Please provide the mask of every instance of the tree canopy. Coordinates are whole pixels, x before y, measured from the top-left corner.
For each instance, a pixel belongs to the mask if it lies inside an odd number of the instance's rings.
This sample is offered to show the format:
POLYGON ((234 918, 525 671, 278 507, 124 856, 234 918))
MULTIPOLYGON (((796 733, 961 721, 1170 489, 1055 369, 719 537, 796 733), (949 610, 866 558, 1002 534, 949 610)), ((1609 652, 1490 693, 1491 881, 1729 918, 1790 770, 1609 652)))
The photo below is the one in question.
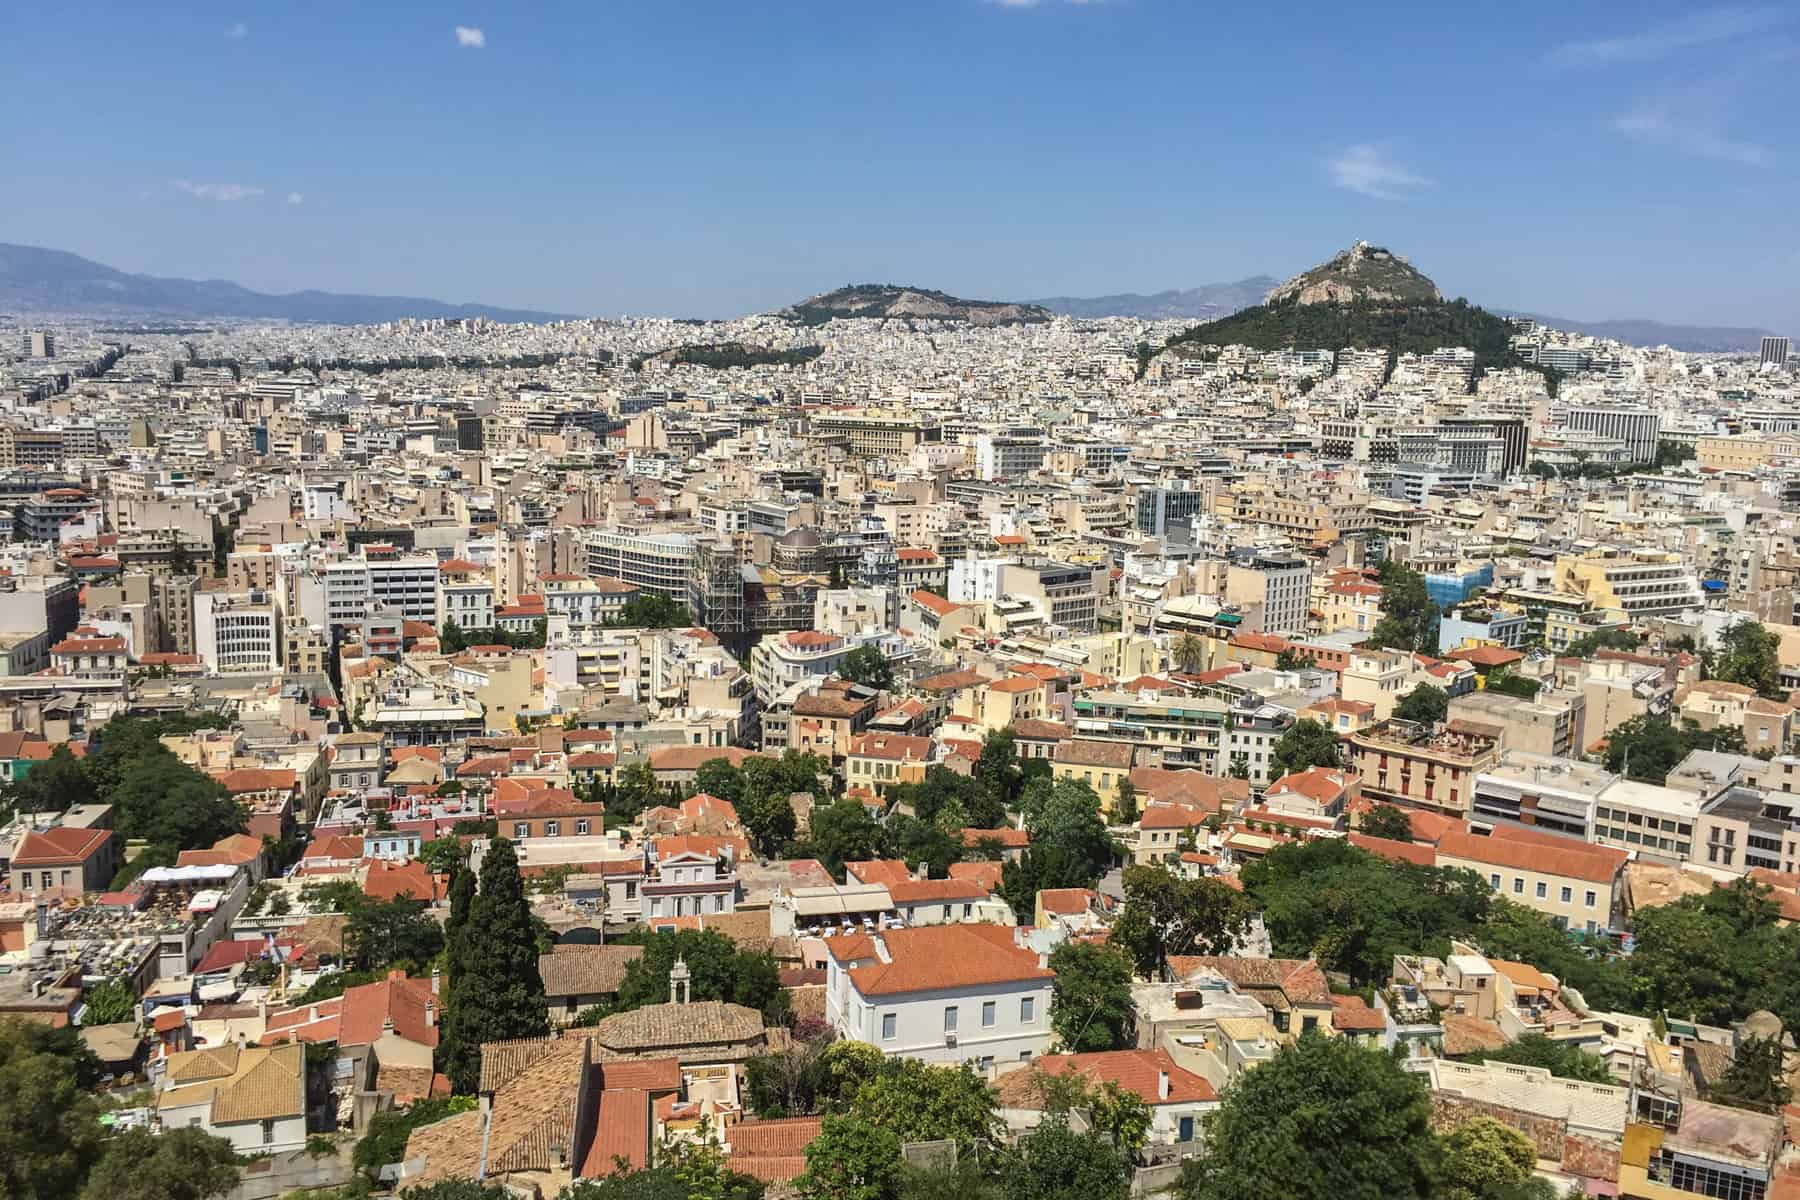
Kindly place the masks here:
POLYGON ((1179 1190, 1184 1200, 1237 1200, 1249 1196, 1279 1196, 1296 1200, 1424 1200, 1431 1195, 1438 1149, 1431 1131, 1429 1094, 1419 1076, 1406 1072, 1390 1054, 1308 1032, 1256 1069, 1242 1074, 1225 1090, 1220 1108, 1206 1118, 1207 1156, 1190 1161, 1179 1190))
POLYGON ((846 680, 884 691, 891 690, 895 682, 893 666, 890 660, 872 645, 864 645, 851 650, 843 659, 837 672, 846 680))
POLYGON ((1271 778, 1277 778, 1316 766, 1333 767, 1340 765, 1340 755, 1337 737, 1328 727, 1311 718, 1302 718, 1295 721, 1274 744, 1271 751, 1271 778))
POLYGON ((1066 1052, 1108 1051, 1131 1048, 1135 1016, 1131 998, 1132 968, 1126 953, 1114 945, 1065 940, 1050 956, 1049 965, 1054 974, 1051 1015, 1060 1048, 1066 1052))
POLYGON ((1411 819, 1405 811, 1394 805, 1385 803, 1375 805, 1363 813, 1358 820, 1358 831, 1368 836, 1406 842, 1413 841, 1411 819))
POLYGON ((1422 574, 1397 560, 1389 559, 1382 564, 1380 576, 1382 587, 1379 604, 1382 615, 1372 631, 1368 644, 1371 648, 1388 648, 1410 652, 1437 653, 1439 610, 1429 597, 1422 574))
POLYGON ((1448 715, 1449 697, 1444 690, 1428 683, 1421 683, 1401 698, 1396 705, 1392 715, 1398 719, 1429 725, 1444 721, 1448 715))
POLYGON ((1214 877, 1183 879, 1160 865, 1127 866, 1122 879, 1126 901, 1109 938, 1127 954, 1139 975, 1155 978, 1169 956, 1228 954, 1249 926, 1251 912, 1242 894, 1214 877))
POLYGON ((622 1012, 669 1001, 669 975, 678 958, 685 963, 690 973, 690 998, 694 1000, 719 1000, 755 1009, 772 1021, 779 1021, 787 1010, 787 994, 781 990, 776 962, 768 952, 740 951, 732 940, 715 930, 646 931, 639 928, 610 939, 613 945, 642 944, 645 952, 628 965, 610 1012, 622 1012))
POLYGON ((438 1052, 440 1067, 458 1094, 473 1093, 479 1078, 482 1043, 543 1036, 550 1031, 544 989, 539 969, 536 932, 520 875, 516 852, 508 838, 491 840, 482 863, 478 892, 469 905, 467 920, 456 930, 446 956, 456 964, 452 984, 448 990, 438 1052))
POLYGON ((1780 638, 1757 622, 1746 620, 1734 624, 1719 635, 1717 648, 1703 657, 1703 662, 1712 678, 1753 688, 1760 695, 1772 698, 1786 698, 1779 677, 1780 638))

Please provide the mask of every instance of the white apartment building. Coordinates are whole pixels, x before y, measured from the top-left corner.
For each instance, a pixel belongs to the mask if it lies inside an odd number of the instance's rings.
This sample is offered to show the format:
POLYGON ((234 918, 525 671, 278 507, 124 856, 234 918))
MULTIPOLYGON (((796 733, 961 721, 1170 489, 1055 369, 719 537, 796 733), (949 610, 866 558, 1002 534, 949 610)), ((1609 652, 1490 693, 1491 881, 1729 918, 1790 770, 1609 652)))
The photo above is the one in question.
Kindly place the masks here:
POLYGON ((827 1019, 841 1037, 867 1042, 891 1057, 907 1057, 935 1063, 968 1063, 987 1070, 999 1064, 1027 1062, 1047 1049, 1053 1037, 1049 1014, 1053 976, 1043 955, 1027 943, 1025 930, 985 924, 951 924, 827 937, 827 1019))
POLYGON ((797 684, 819 681, 836 672, 855 645, 844 638, 811 630, 766 635, 751 649, 750 664, 752 685, 760 703, 767 705, 777 696, 797 684))
POLYGON ((323 584, 326 622, 334 626, 359 623, 379 608, 392 607, 408 620, 432 623, 437 615, 438 563, 432 556, 387 557, 346 559, 327 564, 319 574, 323 584))
POLYGON ((484 575, 441 572, 436 585, 434 625, 440 628, 447 622, 455 622, 462 630, 491 629, 495 622, 495 596, 493 583, 484 575))
POLYGON ((1595 800, 1593 840, 1597 843, 1677 862, 1693 860, 1694 831, 1700 815, 1701 797, 1695 793, 1619 778, 1603 791, 1595 800))
POLYGON ((279 671, 282 666, 282 621, 280 611, 271 593, 256 590, 238 594, 197 591, 194 596, 194 622, 195 652, 210 672, 257 671, 264 672, 279 671))
POLYGON ((587 574, 595 576, 610 576, 649 592, 682 602, 687 600, 690 578, 697 554, 695 537, 685 534, 638 534, 619 531, 597 531, 588 535, 586 546, 587 574))

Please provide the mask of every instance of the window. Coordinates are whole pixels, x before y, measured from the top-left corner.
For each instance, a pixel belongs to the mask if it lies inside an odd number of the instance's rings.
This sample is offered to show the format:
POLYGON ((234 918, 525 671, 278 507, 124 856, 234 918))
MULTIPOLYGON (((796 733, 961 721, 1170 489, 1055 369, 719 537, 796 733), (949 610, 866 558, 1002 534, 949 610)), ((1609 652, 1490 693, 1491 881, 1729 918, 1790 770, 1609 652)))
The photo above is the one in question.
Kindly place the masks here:
POLYGON ((262 1144, 269 1145, 273 1143, 274 1139, 275 1122, 270 1119, 265 1119, 261 1121, 262 1144))
POLYGON ((1565 904, 1572 902, 1572 888, 1565 886, 1560 889, 1560 901, 1565 904))
POLYGON ((576 822, 576 833, 583 836, 588 835, 590 831, 590 822, 586 819, 581 819, 576 822))
POLYGON ((546 836, 554 837, 560 835, 560 822, 555 820, 546 821, 545 832, 546 836))
POLYGON ((713 897, 714 905, 713 911, 716 913, 721 913, 725 911, 725 895, 719 894, 713 897))
POLYGON ((1183 1142, 1192 1141, 1194 1137, 1195 1125, 1193 1116, 1184 1116, 1179 1119, 1178 1126, 1178 1141, 1183 1142))
POLYGON ((1597 898, 1594 891, 1590 890, 1585 892, 1585 906, 1590 907, 1595 906, 1597 898))
POLYGON ((1522 877, 1515 877, 1513 881, 1513 890, 1514 894, 1523 894, 1524 888, 1524 881, 1522 877))
POLYGON ((982 1003, 981 1014, 981 1023, 984 1028, 992 1027, 996 1024, 997 1005, 996 1001, 987 1001, 982 1003))
POLYGON ((1499 875, 1496 873, 1490 875, 1490 886, 1496 891, 1500 890, 1501 884, 1501 880, 1499 875))
POLYGON ((1535 893, 1536 898, 1544 900, 1547 896, 1547 884, 1543 881, 1536 882, 1535 893))
POLYGON ((963 906, 963 910, 962 915, 965 920, 971 918, 973 906, 972 903, 965 903, 963 906))
POLYGON ((952 916, 952 904, 943 905, 942 917, 945 922, 949 921, 952 916))
POLYGON ((1031 1024, 1034 1020, 1035 997, 1022 997, 1020 1003, 1020 1024, 1031 1024))
POLYGON ((515 822, 514 831, 515 838, 525 838, 530 836, 530 826, 528 822, 515 822))
POLYGON ((958 1028, 958 1007, 953 1005, 944 1008, 943 1028, 945 1032, 955 1032, 958 1028))
POLYGON ((881 1037, 883 1041, 893 1041, 897 1035, 897 1014, 890 1012, 882 1014, 881 1023, 881 1037))

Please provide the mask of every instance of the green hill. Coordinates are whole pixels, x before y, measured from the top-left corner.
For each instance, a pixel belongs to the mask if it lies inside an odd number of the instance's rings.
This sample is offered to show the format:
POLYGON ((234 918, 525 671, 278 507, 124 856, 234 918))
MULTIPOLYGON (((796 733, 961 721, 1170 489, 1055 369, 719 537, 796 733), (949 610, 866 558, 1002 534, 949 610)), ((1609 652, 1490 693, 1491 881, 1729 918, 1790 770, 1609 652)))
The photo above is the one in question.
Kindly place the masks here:
POLYGON ((824 353, 824 346, 813 345, 784 349, 762 346, 750 346, 736 341, 706 344, 684 344, 655 353, 635 356, 629 364, 633 371, 640 371, 646 363, 669 365, 689 365, 712 369, 744 368, 767 365, 801 365, 816 359, 824 353))
POLYGON ((1474 352, 1477 377, 1489 370, 1520 366, 1543 373, 1553 394, 1557 379, 1555 371, 1530 365, 1510 349, 1511 326, 1507 321, 1463 300, 1369 301, 1303 303, 1289 299, 1266 303, 1190 329, 1170 339, 1166 348, 1182 355, 1200 354, 1204 347, 1238 345, 1269 351, 1287 348, 1331 350, 1385 348, 1389 353, 1389 370, 1400 353, 1428 354, 1445 347, 1464 347, 1474 352))

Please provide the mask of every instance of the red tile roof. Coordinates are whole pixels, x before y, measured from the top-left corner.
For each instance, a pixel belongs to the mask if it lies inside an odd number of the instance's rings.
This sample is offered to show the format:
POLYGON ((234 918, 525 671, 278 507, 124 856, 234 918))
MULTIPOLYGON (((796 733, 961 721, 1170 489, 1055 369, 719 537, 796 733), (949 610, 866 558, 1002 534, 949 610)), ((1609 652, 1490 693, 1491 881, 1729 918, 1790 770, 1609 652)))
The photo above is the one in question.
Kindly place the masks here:
POLYGON ((1127 1050, 1067 1055, 1044 1055, 1035 1060, 1034 1066, 1052 1077, 1073 1071, 1099 1083, 1112 1082, 1125 1091, 1136 1094, 1148 1104, 1188 1104, 1219 1100, 1217 1091, 1206 1078, 1177 1065, 1166 1050, 1131 1049, 1127 1050), (1161 1078, 1168 1078, 1168 1096, 1161 1095, 1161 1078))
POLYGON ((823 939, 827 950, 838 962, 846 964, 849 979, 864 996, 885 995, 1052 979, 1054 973, 1040 964, 1037 952, 1016 945, 1014 930, 1003 926, 958 924, 893 930, 883 934, 890 961, 884 962, 878 957, 874 935, 835 936, 823 939))
POLYGON ((83 863, 103 848, 112 836, 112 830, 57 827, 45 831, 28 833, 20 842, 11 862, 13 867, 32 867, 74 865, 83 863))

